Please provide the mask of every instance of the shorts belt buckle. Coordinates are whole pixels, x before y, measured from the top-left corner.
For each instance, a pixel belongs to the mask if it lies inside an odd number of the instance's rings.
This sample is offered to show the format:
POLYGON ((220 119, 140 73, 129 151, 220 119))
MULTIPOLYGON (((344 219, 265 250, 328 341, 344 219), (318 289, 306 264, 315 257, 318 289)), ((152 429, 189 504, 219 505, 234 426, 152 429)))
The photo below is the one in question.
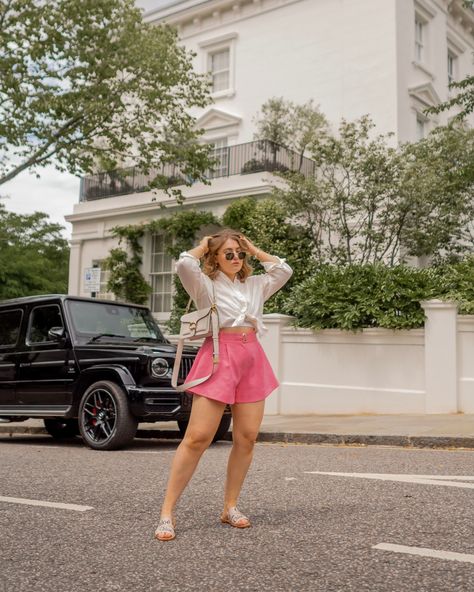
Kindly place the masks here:
POLYGON ((244 333, 242 335, 242 340, 245 344, 247 341, 247 335, 248 334, 244 333))

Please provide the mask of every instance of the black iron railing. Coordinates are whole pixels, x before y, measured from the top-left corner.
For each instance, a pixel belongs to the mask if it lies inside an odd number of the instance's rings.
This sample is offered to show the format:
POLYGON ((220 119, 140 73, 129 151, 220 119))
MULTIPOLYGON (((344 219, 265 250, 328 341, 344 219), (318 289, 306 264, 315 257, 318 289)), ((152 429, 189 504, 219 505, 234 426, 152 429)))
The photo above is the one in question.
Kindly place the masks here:
MULTIPOLYGON (((315 167, 314 161, 273 142, 265 140, 215 149, 213 153, 216 163, 213 169, 208 171, 206 175, 209 179, 259 172, 274 172, 299 171, 305 176, 314 175, 315 167)), ((89 201, 109 197, 135 193, 149 190, 149 182, 159 174, 167 177, 176 185, 182 184, 186 181, 174 165, 165 165, 159 170, 153 170, 148 174, 144 174, 136 167, 125 168, 84 177, 81 180, 80 201, 89 201)))

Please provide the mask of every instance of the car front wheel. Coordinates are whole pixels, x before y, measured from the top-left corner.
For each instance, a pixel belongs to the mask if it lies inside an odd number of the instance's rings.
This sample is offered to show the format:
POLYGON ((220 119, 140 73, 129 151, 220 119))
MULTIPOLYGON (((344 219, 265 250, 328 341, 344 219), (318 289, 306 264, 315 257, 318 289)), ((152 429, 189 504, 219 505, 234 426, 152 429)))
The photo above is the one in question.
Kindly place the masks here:
POLYGON ((79 407, 79 425, 80 433, 85 443, 91 448, 97 450, 113 450, 124 447, 134 439, 139 421, 131 414, 125 392, 119 385, 110 381, 99 381, 89 386, 81 399, 79 407))
POLYGON ((62 439, 73 438, 79 434, 79 428, 77 419, 43 419, 46 431, 54 438, 57 439, 62 439))

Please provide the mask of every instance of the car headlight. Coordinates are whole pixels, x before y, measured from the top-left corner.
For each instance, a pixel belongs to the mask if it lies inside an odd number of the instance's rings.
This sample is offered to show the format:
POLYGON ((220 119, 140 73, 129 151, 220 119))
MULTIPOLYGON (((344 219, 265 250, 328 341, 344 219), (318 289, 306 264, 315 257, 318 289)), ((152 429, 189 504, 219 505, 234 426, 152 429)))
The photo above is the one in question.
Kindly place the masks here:
POLYGON ((151 365, 151 371, 154 376, 161 378, 167 375, 170 369, 169 365, 167 360, 163 358, 155 358, 151 365))

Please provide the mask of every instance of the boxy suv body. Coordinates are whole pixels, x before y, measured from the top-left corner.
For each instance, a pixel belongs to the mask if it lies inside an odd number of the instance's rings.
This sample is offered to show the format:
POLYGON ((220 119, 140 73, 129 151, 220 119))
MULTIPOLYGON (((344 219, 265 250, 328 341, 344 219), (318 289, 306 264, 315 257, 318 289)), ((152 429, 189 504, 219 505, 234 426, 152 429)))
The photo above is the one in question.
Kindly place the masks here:
MULTIPOLYGON (((0 302, 0 420, 5 421, 21 421, 30 418, 42 418, 49 433, 58 439, 80 434, 87 446, 100 450, 110 450, 125 446, 134 438, 139 422, 177 420, 181 435, 186 430, 193 398, 186 393, 180 394, 171 386, 171 375, 176 349, 163 335, 147 307, 115 302, 61 295, 48 295, 22 298, 0 302)), ((185 379, 196 354, 196 347, 187 347, 184 351, 180 369, 180 380, 185 379)), ((214 441, 223 437, 230 426, 230 411, 227 407, 214 441)))

